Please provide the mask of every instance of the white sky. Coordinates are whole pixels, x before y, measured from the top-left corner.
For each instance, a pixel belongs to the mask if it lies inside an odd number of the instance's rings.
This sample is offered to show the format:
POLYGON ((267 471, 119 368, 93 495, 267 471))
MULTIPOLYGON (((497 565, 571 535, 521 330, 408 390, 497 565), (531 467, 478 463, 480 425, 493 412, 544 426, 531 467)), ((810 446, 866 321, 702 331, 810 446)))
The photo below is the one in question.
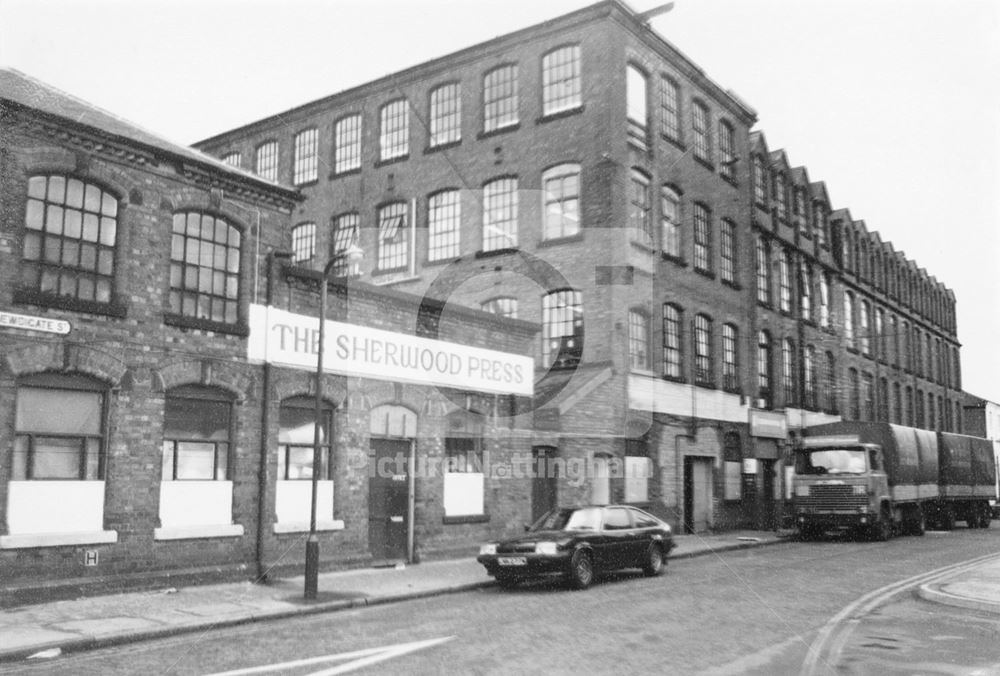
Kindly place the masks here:
MULTIPOLYGON (((1000 3, 995 0, 677 0, 673 11, 652 20, 652 26, 723 86, 736 92, 755 109, 771 149, 785 148, 792 166, 805 165, 812 180, 825 180, 835 209, 845 207, 956 292, 965 390, 1000 402, 1000 3)), ((583 0, 0 0, 0 65, 14 67, 166 137, 186 144, 415 64, 590 4, 583 0)), ((631 7, 643 12, 663 0, 631 0, 631 7)))

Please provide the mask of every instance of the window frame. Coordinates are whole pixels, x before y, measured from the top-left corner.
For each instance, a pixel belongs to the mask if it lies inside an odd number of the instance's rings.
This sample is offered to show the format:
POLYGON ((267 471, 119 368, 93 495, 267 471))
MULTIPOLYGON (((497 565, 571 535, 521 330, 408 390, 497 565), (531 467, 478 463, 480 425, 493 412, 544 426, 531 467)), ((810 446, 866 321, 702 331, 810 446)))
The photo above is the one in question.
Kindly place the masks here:
MULTIPOLYGON (((312 473, 315 450, 314 436, 310 437, 308 443, 293 443, 280 441, 283 428, 282 413, 290 409, 309 412, 313 426, 313 434, 315 434, 315 399, 309 396, 294 396, 281 401, 279 407, 277 445, 277 481, 312 481, 312 475, 289 478, 289 466, 293 448, 308 449, 308 466, 312 473)), ((333 450, 334 418, 335 407, 325 400, 321 400, 321 428, 326 433, 321 435, 320 446, 321 459, 325 460, 325 467, 321 467, 322 472, 318 479, 322 481, 333 481, 335 471, 333 450)))
POLYGON ((692 112, 693 154, 695 158, 711 165, 712 159, 711 113, 709 107, 699 99, 692 99, 692 112))
MULTIPOLYGON (((360 216, 356 211, 342 213, 332 217, 331 222, 330 255, 331 259, 348 251, 352 245, 359 246, 359 238, 360 216)), ((342 277, 357 273, 359 264, 348 261, 346 256, 342 256, 335 264, 331 271, 335 276, 342 277)))
POLYGON ((243 249, 245 240, 243 228, 229 217, 215 212, 193 209, 186 209, 173 212, 168 305, 170 315, 198 322, 209 322, 213 325, 230 327, 241 323, 243 312, 241 298, 245 260, 243 249), (198 262, 194 263, 189 260, 192 256, 190 244, 194 234, 190 220, 191 215, 198 215, 199 224, 193 228, 197 230, 198 252, 198 262), (222 304, 222 319, 216 319, 214 310, 209 311, 211 316, 204 316, 200 307, 203 298, 207 298, 211 308, 218 299, 222 304), (214 252, 211 266, 203 265, 202 251, 204 242, 210 243, 214 252), (213 219, 213 240, 203 239, 202 234, 206 217, 213 219), (211 274, 213 291, 210 293, 203 291, 202 275, 205 271, 211 274), (216 239, 220 222, 228 228, 226 242, 220 242, 216 239), (189 288, 191 267, 197 270, 198 284, 194 290, 189 288), (224 267, 217 266, 218 247, 224 247, 226 254, 224 267), (183 237, 183 256, 179 259, 175 257, 177 253, 177 237, 183 237), (221 294, 214 289, 218 284, 216 277, 220 271, 223 276, 223 290, 221 294), (195 303, 194 312, 184 309, 188 299, 195 303), (178 218, 184 221, 183 232, 178 231, 178 218), (178 287, 175 278, 183 283, 178 287), (175 266, 179 266, 179 271, 175 273, 175 266), (230 283, 235 287, 230 292, 230 283))
POLYGON ((703 313, 697 313, 693 319, 692 326, 692 332, 694 363, 694 384, 702 386, 715 387, 713 319, 708 315, 703 313))
POLYGON ((560 45, 543 54, 540 61, 541 75, 542 116, 547 117, 579 109, 583 106, 582 96, 583 88, 582 80, 583 76, 581 47, 579 43, 560 45), (569 94, 561 93, 558 97, 554 94, 569 85, 569 94), (565 60, 558 59, 566 53, 571 55, 565 60), (563 77, 555 77, 562 72, 563 77), (563 73, 568 68, 568 75, 563 73), (558 63, 551 63, 554 59, 558 63))
POLYGON ((585 341, 584 313, 582 291, 569 287, 552 290, 542 296, 542 363, 547 368, 576 367, 582 360, 585 341), (569 332, 555 333, 556 328, 570 328, 569 332))
POLYGON ((630 370, 648 372, 652 368, 650 348, 650 329, 649 314, 641 308, 631 308, 628 314, 628 353, 630 370))
POLYGON ((360 170, 362 163, 363 118, 361 113, 351 113, 338 118, 335 122, 333 127, 334 147, 334 164, 333 173, 338 175, 360 170))
POLYGON ((721 335, 722 343, 722 367, 723 389, 730 392, 741 392, 741 385, 739 375, 739 328, 733 323, 723 323, 721 335))
POLYGON ((562 163, 546 169, 542 174, 542 240, 555 240, 579 235, 582 230, 581 217, 582 211, 580 207, 582 187, 581 165, 577 163, 562 163), (558 207, 557 212, 560 226, 553 231, 550 223, 551 209, 554 205, 558 207), (565 207, 572 203, 576 218, 574 227, 572 215, 568 215, 565 207), (566 190, 567 186, 576 187, 572 194, 566 190), (576 177, 573 182, 566 182, 570 177, 576 177), (555 183, 557 190, 550 188, 555 183), (568 220, 572 225, 565 226, 568 220))
POLYGON ((255 147, 254 156, 254 173, 260 177, 273 182, 277 182, 280 157, 280 147, 278 141, 273 139, 269 139, 262 142, 255 147))
POLYGON ((692 206, 693 230, 693 262, 695 270, 709 274, 713 273, 714 254, 713 249, 712 226, 712 214, 709 206, 696 201, 692 206))
POLYGON ((518 64, 509 62, 499 64, 484 73, 482 81, 482 94, 483 134, 489 134, 516 127, 520 124, 519 109, 519 79, 518 64), (509 78, 494 81, 494 76, 510 72, 509 78))
POLYGON ((663 304, 662 308, 663 314, 662 349, 663 353, 662 370, 664 377, 673 380, 680 381, 684 380, 683 353, 683 321, 684 311, 678 304, 668 302, 663 304))
POLYGON ((483 184, 482 233, 482 252, 509 250, 518 247, 519 223, 519 194, 520 190, 518 177, 513 175, 497 176, 483 184), (491 214, 499 214, 505 218, 495 219, 491 214))
POLYGON ((302 130, 295 134, 293 144, 292 183, 297 186, 309 184, 318 180, 319 136, 319 131, 317 127, 312 127, 302 130))
POLYGON ((379 109, 379 162, 384 163, 404 159, 409 156, 410 133, 409 114, 409 105, 406 97, 398 97, 382 105, 379 109))
POLYGON ((411 217, 409 203, 403 200, 398 200, 379 205, 376 209, 376 271, 380 273, 397 271, 407 269, 410 259, 410 247, 412 243, 410 239, 410 221, 411 217), (399 219, 395 226, 389 222, 393 219, 399 219), (391 238, 385 237, 389 233, 393 234, 391 238))
POLYGON ((660 86, 661 134, 667 139, 677 143, 682 143, 682 131, 681 120, 683 119, 681 97, 681 88, 678 82, 672 77, 661 75, 660 80, 660 86))
MULTIPOLYGON (((231 481, 233 474, 234 447, 236 443, 235 427, 237 418, 235 410, 236 399, 231 393, 216 387, 189 384, 172 388, 164 394, 164 418, 163 437, 161 447, 161 481, 231 481), (169 404, 171 399, 183 400, 190 402, 210 402, 228 406, 228 420, 225 427, 227 436, 224 442, 192 436, 174 438, 168 435, 169 404), (213 467, 212 478, 178 478, 180 454, 179 443, 194 443, 213 444, 213 467), (166 479, 167 467, 166 463, 167 445, 172 444, 170 469, 172 475, 166 479), (224 450, 219 448, 220 443, 225 445, 224 450), (223 476, 219 477, 220 465, 223 476), (224 458, 224 464, 220 462, 220 457, 224 458)), ((203 410, 208 405, 203 403, 198 407, 203 410)))
POLYGON ((460 143, 462 139, 462 118, 461 81, 456 80, 436 85, 428 94, 428 108, 429 112, 428 133, 428 148, 437 148, 454 144, 460 143))
POLYGON ((317 231, 315 222, 309 221, 305 221, 297 224, 291 229, 292 245, 292 262, 296 264, 301 264, 311 261, 315 256, 317 231))
POLYGON ((459 257, 461 253, 461 191, 453 188, 446 188, 435 192, 429 195, 427 201, 427 227, 428 231, 427 244, 427 262, 433 262, 452 260, 459 257), (442 200, 450 200, 443 204, 442 200))

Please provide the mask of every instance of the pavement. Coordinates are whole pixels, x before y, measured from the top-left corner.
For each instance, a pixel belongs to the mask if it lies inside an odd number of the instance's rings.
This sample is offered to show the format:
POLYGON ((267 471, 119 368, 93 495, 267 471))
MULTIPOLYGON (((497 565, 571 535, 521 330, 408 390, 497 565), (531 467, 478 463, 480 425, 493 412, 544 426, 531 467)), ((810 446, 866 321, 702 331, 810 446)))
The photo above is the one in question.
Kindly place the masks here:
MULTIPOLYGON (((65 652, 93 649, 268 620, 371 606, 492 586, 494 582, 473 558, 461 558, 388 568, 372 568, 320 573, 317 600, 304 600, 302 576, 257 584, 242 582, 129 592, 31 604, 0 610, 0 663, 34 657, 49 657, 65 652)), ((918 593, 929 600, 1000 614, 1000 557, 921 587, 918 593)), ((787 531, 731 531, 723 533, 674 536, 678 547, 669 555, 672 560, 782 543, 792 534, 787 531)))

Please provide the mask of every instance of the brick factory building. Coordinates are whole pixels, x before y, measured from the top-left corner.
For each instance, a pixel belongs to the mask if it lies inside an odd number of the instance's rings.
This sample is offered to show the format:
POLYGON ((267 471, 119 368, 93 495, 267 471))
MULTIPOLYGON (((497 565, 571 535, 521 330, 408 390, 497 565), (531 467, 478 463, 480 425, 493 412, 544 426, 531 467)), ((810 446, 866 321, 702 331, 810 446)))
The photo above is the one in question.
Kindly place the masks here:
MULTIPOLYGON (((305 537, 310 527, 315 420, 317 317, 321 274, 292 262, 290 216, 302 200, 297 191, 174 144, 14 70, 0 72, 0 214, 0 593, 7 602, 29 597, 37 587, 75 589, 237 576, 253 578, 301 571, 305 537)), ((527 521, 531 483, 500 472, 530 458, 530 435, 510 415, 518 401, 531 400, 535 325, 343 278, 329 284, 327 372, 320 393, 320 465, 316 479, 317 519, 324 568, 425 557, 463 549, 527 521)))
POLYGON ((861 221, 832 203, 825 184, 766 144, 751 107, 717 84, 620 1, 607 1, 413 67, 205 140, 196 146, 234 166, 299 189, 305 200, 294 208, 288 231, 297 263, 317 270, 328 257, 357 243, 369 256, 349 273, 378 287, 397 289, 538 323, 542 334, 535 344, 537 386, 529 425, 536 466, 559 462, 589 466, 585 481, 534 482, 532 513, 556 503, 620 501, 643 505, 687 530, 778 524, 789 491, 787 450, 799 428, 836 419, 885 420, 934 429, 961 430, 961 388, 954 294, 861 221))

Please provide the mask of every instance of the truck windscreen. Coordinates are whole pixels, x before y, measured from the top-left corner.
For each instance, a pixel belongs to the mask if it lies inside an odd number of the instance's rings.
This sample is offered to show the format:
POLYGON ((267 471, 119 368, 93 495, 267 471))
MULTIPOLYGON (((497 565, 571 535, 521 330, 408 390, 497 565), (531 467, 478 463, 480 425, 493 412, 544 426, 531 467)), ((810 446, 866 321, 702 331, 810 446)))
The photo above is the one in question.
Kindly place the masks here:
POLYGON ((796 456, 796 473, 805 475, 814 474, 863 474, 866 470, 865 453, 864 449, 827 449, 808 450, 800 451, 796 456))

